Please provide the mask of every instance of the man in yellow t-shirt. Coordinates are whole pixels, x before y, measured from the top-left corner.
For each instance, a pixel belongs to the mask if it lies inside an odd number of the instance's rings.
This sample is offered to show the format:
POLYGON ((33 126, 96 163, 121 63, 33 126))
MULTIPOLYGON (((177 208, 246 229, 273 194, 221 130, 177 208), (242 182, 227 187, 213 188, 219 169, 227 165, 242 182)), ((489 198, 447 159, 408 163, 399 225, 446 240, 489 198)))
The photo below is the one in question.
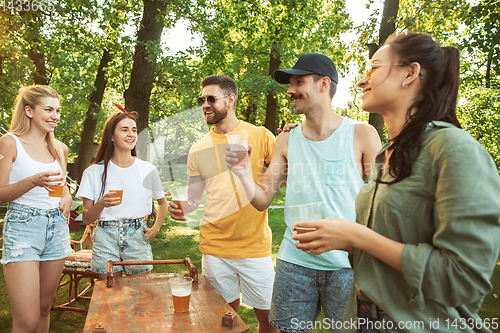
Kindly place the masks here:
MULTIPOLYGON (((198 98, 198 104, 202 107, 206 123, 215 126, 206 136, 191 147, 188 157, 189 212, 194 211, 199 205, 205 190, 206 192, 204 213, 200 225, 200 250, 203 254, 202 263, 202 272, 237 313, 240 303, 240 287, 243 303, 253 307, 259 323, 259 332, 279 332, 269 324, 268 319, 274 280, 274 268, 271 256, 271 231, 268 225, 267 209, 260 212, 251 205, 239 180, 227 167, 225 152, 228 145, 226 134, 247 130, 248 144, 253 147, 249 162, 254 179, 258 183, 270 163, 275 137, 269 130, 238 120, 235 114, 238 92, 237 86, 233 79, 225 75, 214 75, 204 78, 201 84, 203 89, 202 96, 198 98)), ((185 220, 180 209, 170 201, 170 214, 174 220, 185 220)))

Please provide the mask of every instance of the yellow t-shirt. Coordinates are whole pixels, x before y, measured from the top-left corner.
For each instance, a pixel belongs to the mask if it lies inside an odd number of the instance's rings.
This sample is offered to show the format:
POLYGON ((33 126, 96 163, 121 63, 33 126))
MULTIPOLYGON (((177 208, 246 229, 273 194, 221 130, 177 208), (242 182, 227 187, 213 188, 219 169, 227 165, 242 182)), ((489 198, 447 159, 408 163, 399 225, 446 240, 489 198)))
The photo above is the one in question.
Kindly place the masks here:
MULTIPOLYGON (((239 179, 230 172, 225 161, 225 154, 228 141, 224 134, 217 134, 213 130, 191 147, 188 157, 187 170, 188 176, 201 176, 205 181, 205 189, 206 193, 204 214, 200 223, 200 251, 205 254, 227 258, 250 258, 263 257, 271 255, 271 231, 268 225, 267 210, 260 212, 251 205, 239 179)), ((258 127, 240 120, 239 125, 231 132, 248 131, 248 143, 253 146, 250 161, 254 179, 257 183, 264 174, 270 161, 275 140, 274 135, 264 127, 258 127)))

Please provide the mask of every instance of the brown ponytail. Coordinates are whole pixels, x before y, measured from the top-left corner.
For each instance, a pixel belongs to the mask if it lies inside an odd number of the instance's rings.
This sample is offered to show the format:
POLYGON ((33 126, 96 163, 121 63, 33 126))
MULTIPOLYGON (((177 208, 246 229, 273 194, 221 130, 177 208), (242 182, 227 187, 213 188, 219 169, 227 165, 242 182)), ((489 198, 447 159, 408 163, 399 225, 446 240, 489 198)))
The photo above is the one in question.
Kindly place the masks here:
POLYGON ((395 138, 391 139, 390 148, 392 152, 389 162, 389 172, 395 179, 390 182, 377 182, 388 184, 394 184, 411 175, 412 165, 420 152, 425 128, 432 121, 442 121, 450 123, 460 128, 461 127, 456 115, 456 107, 459 83, 459 51, 453 47, 441 47, 428 35, 410 32, 391 37, 386 43, 391 49, 395 62, 399 62, 404 64, 419 63, 425 75, 423 79, 422 90, 407 111, 407 119, 404 128, 395 138), (412 114, 414 110, 418 111, 412 114))

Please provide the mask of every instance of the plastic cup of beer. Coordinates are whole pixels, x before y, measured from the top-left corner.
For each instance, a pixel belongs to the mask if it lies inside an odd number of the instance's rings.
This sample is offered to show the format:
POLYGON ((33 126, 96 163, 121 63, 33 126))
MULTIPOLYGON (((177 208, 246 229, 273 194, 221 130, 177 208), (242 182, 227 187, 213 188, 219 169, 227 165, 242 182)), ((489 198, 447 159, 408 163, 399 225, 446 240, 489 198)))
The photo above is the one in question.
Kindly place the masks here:
POLYGON ((61 172, 61 174, 60 175, 49 177, 53 179, 52 180, 51 185, 48 186, 49 189, 54 191, 53 192, 49 192, 49 197, 62 197, 63 186, 64 187, 66 183, 66 177, 68 173, 69 172, 61 172))
MULTIPOLYGON (((315 203, 295 205, 289 206, 294 223, 307 221, 322 220, 322 202, 317 202, 315 203)), ((297 234, 305 233, 316 230, 316 228, 296 227, 297 234)))
POLYGON ((174 312, 180 313, 187 312, 189 309, 191 290, 193 278, 189 277, 175 277, 168 280, 170 286, 173 300, 174 308, 174 312))
POLYGON ((107 179, 107 184, 108 192, 116 192, 108 197, 113 198, 118 198, 120 199, 119 203, 115 204, 115 206, 120 205, 122 202, 124 185, 124 181, 120 179, 107 179))
POLYGON ((179 187, 174 187, 169 190, 170 193, 172 198, 172 202, 176 204, 178 208, 182 210, 181 216, 182 215, 184 215, 188 213, 188 191, 189 187, 187 186, 177 186, 179 187))
POLYGON ((231 132, 226 134, 231 152, 235 153, 238 160, 235 164, 236 165, 242 164, 247 162, 248 151, 247 146, 248 148, 248 131, 239 131, 235 132, 231 132))

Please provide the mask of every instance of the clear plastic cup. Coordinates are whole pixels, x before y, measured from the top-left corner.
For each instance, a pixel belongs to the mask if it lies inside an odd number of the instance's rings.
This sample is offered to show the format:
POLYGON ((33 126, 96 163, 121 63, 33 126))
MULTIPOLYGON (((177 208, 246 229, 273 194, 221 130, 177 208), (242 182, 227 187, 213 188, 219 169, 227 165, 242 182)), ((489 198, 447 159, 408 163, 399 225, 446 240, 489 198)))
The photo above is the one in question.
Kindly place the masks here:
POLYGON ((238 132, 233 132, 226 134, 231 152, 235 153, 238 160, 235 164, 236 165, 242 164, 248 162, 248 148, 247 150, 248 144, 248 131, 236 131, 238 132))
MULTIPOLYGON (((322 220, 322 202, 318 202, 316 203, 293 205, 289 206, 294 223, 307 221, 322 220)), ((316 230, 316 228, 295 227, 297 234, 304 233, 316 230)))
POLYGON ((107 184, 108 192, 116 192, 108 197, 113 198, 118 198, 120 199, 119 203, 115 204, 115 206, 120 205, 122 202, 124 185, 124 181, 120 179, 108 179, 106 180, 107 184))
POLYGON ((61 172, 61 174, 59 175, 50 177, 52 181, 50 186, 49 184, 48 189, 55 191, 53 192, 49 192, 49 197, 62 197, 63 186, 64 187, 66 183, 66 179, 68 172, 61 172))
POLYGON ((178 208, 182 210, 182 214, 180 215, 184 215, 188 213, 188 191, 189 187, 187 186, 176 186, 178 187, 174 187, 169 190, 170 193, 172 198, 172 202, 176 204, 178 208))
POLYGON ((180 313, 187 312, 189 309, 191 290, 193 278, 189 277, 175 277, 168 280, 170 286, 173 300, 174 310, 175 312, 180 313))

